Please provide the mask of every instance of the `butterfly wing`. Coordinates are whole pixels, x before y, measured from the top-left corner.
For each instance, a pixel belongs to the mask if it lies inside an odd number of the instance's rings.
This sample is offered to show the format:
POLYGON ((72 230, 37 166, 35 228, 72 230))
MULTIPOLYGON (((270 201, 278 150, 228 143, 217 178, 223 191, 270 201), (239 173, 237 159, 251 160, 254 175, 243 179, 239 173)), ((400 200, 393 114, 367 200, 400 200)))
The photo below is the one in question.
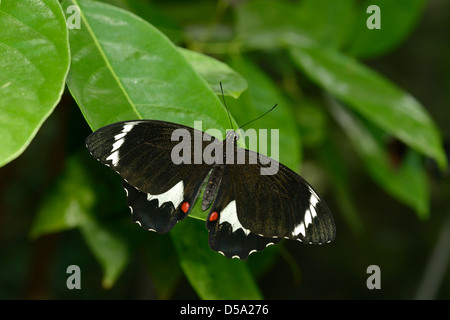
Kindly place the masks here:
POLYGON ((125 121, 109 125, 94 132, 86 139, 86 145, 91 154, 99 161, 115 170, 123 179, 123 186, 127 193, 127 201, 132 213, 132 219, 144 228, 162 233, 168 232, 177 222, 185 217, 193 207, 201 187, 212 166, 204 163, 194 164, 194 147, 198 142, 201 150, 207 142, 203 141, 201 132, 192 128, 169 122, 150 120, 140 120, 138 121, 125 121), (177 139, 172 139, 173 132, 180 129, 184 130, 185 138, 189 135, 188 147, 183 155, 185 162, 174 161, 172 152, 181 141, 179 134, 177 139))
POLYGON ((227 256, 237 256, 245 259, 252 250, 258 251, 264 249, 265 245, 276 242, 281 238, 287 238, 313 244, 320 244, 332 241, 335 237, 335 224, 329 209, 323 200, 303 178, 282 164, 266 157, 245 149, 247 160, 251 156, 257 156, 257 163, 244 165, 240 164, 230 164, 225 167, 223 178, 219 187, 218 194, 208 216, 207 226, 210 233, 210 245, 214 250, 223 252, 227 256), (276 174, 270 175, 262 175, 260 169, 278 165, 276 174), (211 216, 216 217, 212 212, 217 212, 217 219, 211 221, 211 216))

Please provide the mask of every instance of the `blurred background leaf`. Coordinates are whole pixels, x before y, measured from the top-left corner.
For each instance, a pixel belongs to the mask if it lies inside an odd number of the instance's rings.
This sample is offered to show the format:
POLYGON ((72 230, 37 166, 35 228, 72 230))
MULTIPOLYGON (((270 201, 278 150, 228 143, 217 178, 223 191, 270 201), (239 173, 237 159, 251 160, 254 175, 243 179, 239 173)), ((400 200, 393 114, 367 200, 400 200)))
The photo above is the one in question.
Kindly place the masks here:
MULTIPOLYGON (((420 19, 427 3, 427 0, 401 0, 397 1, 381 0, 366 0, 358 4, 359 10, 363 11, 371 5, 376 5, 382 8, 381 21, 382 19, 382 25, 387 26, 395 25, 395 28, 382 28, 376 32, 366 28, 358 28, 354 29, 353 38, 349 45, 348 51, 350 54, 364 59, 371 58, 385 54, 402 44, 405 40, 413 31, 420 19), (407 10, 404 9, 407 5, 407 10)), ((364 25, 366 22, 367 16, 359 15, 355 24, 364 25)))
POLYGON ((424 168, 420 162, 420 158, 417 153, 410 151, 401 159, 399 164, 393 163, 390 158, 386 146, 386 139, 381 131, 364 123, 356 117, 352 115, 336 101, 330 101, 333 115, 346 133, 349 139, 360 156, 370 175, 389 193, 414 209, 417 213, 419 217, 424 218, 428 217, 429 211, 428 205, 429 201, 429 191, 428 182, 424 168))
POLYGON ((433 121, 420 103, 410 95, 397 87, 386 79, 352 59, 330 49, 321 48, 302 38, 293 37, 289 40, 292 47, 291 52, 294 62, 315 82, 372 122, 418 151, 435 159, 443 170, 447 165, 446 156, 442 146, 441 136, 433 121))
POLYGON ((319 43, 330 47, 341 48, 347 43, 356 24, 354 20, 357 13, 356 3, 352 0, 337 1, 333 2, 325 0, 305 0, 297 3, 296 8, 296 12, 301 22, 301 29, 306 30, 309 36, 319 43))
POLYGON ((92 220, 88 223, 82 225, 80 229, 85 240, 88 246, 102 267, 103 273, 102 286, 107 289, 111 288, 115 283, 125 268, 130 262, 131 257, 135 252, 137 237, 142 237, 143 233, 137 233, 134 225, 128 224, 92 220))
POLYGON ((44 234, 63 231, 69 229, 82 226, 92 218, 92 211, 96 200, 96 196, 91 182, 78 158, 74 157, 67 160, 66 167, 61 175, 55 180, 54 185, 50 187, 42 201, 35 218, 29 235, 34 238, 44 234))

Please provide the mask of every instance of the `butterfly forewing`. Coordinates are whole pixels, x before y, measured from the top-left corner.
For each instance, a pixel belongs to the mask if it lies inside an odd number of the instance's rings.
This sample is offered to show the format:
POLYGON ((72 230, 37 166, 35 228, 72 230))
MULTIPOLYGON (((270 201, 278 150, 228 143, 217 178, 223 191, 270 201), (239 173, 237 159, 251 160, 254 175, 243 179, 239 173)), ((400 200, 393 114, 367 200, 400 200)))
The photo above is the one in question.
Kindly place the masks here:
MULTIPOLYGON (((127 193, 127 202, 133 214, 132 219, 146 229, 164 233, 169 231, 177 222, 185 217, 192 209, 201 187, 212 166, 204 163, 194 164, 193 159, 187 163, 174 164, 171 153, 173 148, 179 141, 170 139, 174 130, 182 128, 188 131, 193 138, 202 135, 194 135, 194 129, 176 124, 160 121, 143 121, 128 121, 116 123, 102 128, 91 134, 86 141, 87 147, 93 156, 104 164, 109 166, 123 178, 123 186, 127 193)), ((203 140, 200 145, 207 144, 203 140)), ((193 148, 190 153, 193 157, 193 148)))
MULTIPOLYGON (((267 237, 272 237, 293 239, 308 243, 320 244, 332 241, 335 237, 335 228, 333 218, 325 202, 302 177, 282 164, 270 159, 270 166, 278 168, 274 175, 261 175, 261 168, 269 166, 261 163, 260 159, 264 159, 264 164, 268 161, 267 157, 257 154, 259 161, 255 164, 247 164, 245 171, 241 171, 238 164, 229 166, 229 174, 225 175, 223 182, 234 186, 237 206, 237 216, 242 226, 257 234, 267 237), (251 204, 247 199, 252 199, 251 204)), ((248 153, 253 153, 252 151, 244 150, 248 153)))

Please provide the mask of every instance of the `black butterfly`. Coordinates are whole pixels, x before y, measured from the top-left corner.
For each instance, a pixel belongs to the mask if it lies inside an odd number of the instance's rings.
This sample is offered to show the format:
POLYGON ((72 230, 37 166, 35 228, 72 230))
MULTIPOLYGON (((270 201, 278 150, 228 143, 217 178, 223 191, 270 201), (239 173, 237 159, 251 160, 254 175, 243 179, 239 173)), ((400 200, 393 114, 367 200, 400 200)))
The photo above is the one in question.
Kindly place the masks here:
POLYGON ((206 223, 209 234, 209 244, 212 249, 221 253, 227 257, 246 259, 253 251, 260 251, 269 245, 277 243, 283 238, 291 239, 312 244, 330 243, 335 237, 335 227, 333 217, 324 201, 303 178, 285 166, 272 159, 246 149, 238 148, 236 142, 239 136, 235 131, 229 131, 225 140, 221 141, 201 131, 175 123, 153 120, 135 120, 115 123, 101 128, 90 135, 86 141, 86 145, 92 155, 102 163, 112 168, 123 178, 123 186, 127 194, 127 201, 132 214, 132 219, 143 228, 165 234, 190 213, 202 189, 204 190, 202 205, 203 212, 211 206, 206 223), (189 149, 184 149, 184 163, 175 164, 171 153, 179 146, 180 140, 173 139, 172 134, 177 129, 185 129, 192 139, 189 149), (195 156, 212 146, 223 147, 224 153, 215 155, 216 163, 196 162, 195 156), (235 160, 240 156, 245 156, 245 164, 230 163, 225 154, 225 150, 231 150, 235 160), (278 171, 273 175, 262 175, 260 171, 273 165, 277 165, 278 171))

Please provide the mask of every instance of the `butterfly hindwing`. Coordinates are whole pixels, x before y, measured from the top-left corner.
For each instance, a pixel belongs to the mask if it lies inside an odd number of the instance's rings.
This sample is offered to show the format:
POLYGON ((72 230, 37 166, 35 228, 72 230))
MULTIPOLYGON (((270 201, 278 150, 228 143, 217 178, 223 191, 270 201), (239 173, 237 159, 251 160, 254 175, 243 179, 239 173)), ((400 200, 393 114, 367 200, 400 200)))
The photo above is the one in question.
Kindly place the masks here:
POLYGON ((138 223, 143 228, 147 230, 156 231, 160 233, 165 233, 172 229, 177 222, 183 218, 180 214, 182 212, 178 207, 178 211, 172 202, 165 202, 160 206, 157 199, 149 199, 148 194, 141 192, 123 180, 122 183, 127 195, 127 203, 131 211, 133 222, 138 223))

